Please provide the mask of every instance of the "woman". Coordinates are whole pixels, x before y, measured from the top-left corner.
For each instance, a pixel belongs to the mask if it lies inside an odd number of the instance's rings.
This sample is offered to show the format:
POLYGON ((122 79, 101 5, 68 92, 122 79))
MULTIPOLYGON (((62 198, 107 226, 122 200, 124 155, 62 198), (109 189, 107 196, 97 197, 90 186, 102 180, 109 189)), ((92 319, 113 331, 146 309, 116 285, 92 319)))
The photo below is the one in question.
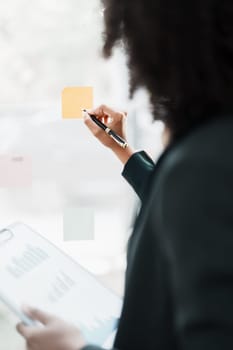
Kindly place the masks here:
MULTIPOLYGON (((105 0, 105 39, 104 50, 105 56, 109 57, 115 44, 122 42, 128 55, 131 78, 131 93, 139 86, 145 86, 150 94, 154 118, 164 121, 169 131, 169 144, 155 166, 144 152, 134 153, 132 149, 121 150, 86 117, 85 122, 98 139, 113 150, 125 165, 123 174, 140 196, 142 205, 128 246, 126 284, 123 309, 115 342, 114 348, 121 350, 145 349, 168 350, 180 349, 189 350, 223 350, 233 348, 233 155, 233 4, 231 0, 176 0, 127 0, 105 0)), ((19 325, 18 330, 26 338, 29 350, 91 350, 100 348, 86 344, 79 330, 38 310, 29 310, 28 315, 44 323, 45 327, 39 330, 19 325)), ((109 115, 112 119, 111 127, 124 137, 124 114, 112 111, 103 106, 91 112, 106 122, 109 115)))

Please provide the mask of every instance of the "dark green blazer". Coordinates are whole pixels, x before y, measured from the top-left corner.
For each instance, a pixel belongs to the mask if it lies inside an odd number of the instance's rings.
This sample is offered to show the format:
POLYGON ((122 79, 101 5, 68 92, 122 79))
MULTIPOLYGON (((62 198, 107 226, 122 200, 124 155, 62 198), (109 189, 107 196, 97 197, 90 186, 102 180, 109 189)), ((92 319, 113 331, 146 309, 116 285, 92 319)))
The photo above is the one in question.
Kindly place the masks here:
MULTIPOLYGON (((228 117, 213 121, 194 130, 181 139, 172 144, 162 155, 155 166, 151 160, 144 152, 134 154, 129 160, 122 173, 141 198, 142 206, 135 223, 134 230, 129 240, 128 247, 126 281, 124 303, 114 348, 121 350, 226 350, 233 349, 233 118, 228 117)), ((94 346, 87 346, 84 350, 99 350, 94 346)))

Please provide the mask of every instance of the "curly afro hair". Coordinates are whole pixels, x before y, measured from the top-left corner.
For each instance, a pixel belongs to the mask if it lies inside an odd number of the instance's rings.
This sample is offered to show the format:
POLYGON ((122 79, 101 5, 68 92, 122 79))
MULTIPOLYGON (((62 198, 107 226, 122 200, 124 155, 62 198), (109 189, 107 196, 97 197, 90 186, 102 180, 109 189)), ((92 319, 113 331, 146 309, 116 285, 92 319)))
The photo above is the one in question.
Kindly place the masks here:
POLYGON ((105 9, 104 14, 105 29, 103 34, 104 38, 103 53, 105 57, 110 57, 114 46, 123 45, 128 57, 128 65, 130 73, 130 97, 139 86, 146 87, 149 92, 155 120, 163 120, 175 138, 194 126, 226 112, 233 112, 233 0, 102 0, 105 9))

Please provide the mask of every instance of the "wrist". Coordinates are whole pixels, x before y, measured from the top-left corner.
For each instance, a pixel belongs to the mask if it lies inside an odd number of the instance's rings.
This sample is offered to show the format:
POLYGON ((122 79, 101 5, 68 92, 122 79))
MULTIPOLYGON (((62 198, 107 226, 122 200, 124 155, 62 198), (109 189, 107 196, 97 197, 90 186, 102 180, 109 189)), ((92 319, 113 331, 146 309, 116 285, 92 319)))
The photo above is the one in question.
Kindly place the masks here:
POLYGON ((129 159, 135 151, 129 146, 124 149, 125 148, 122 148, 118 145, 116 145, 117 147, 112 148, 113 153, 115 153, 115 154, 123 164, 124 165, 126 164, 129 159))

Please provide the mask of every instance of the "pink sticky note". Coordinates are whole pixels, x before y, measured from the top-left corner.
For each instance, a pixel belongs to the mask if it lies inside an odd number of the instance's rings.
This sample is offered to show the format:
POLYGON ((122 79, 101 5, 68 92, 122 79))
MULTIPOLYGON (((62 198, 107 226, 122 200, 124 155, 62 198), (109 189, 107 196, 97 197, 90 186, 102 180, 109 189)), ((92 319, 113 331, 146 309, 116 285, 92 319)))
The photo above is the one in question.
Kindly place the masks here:
POLYGON ((0 155, 0 187, 26 187, 32 185, 32 162, 30 157, 26 156, 0 155))

